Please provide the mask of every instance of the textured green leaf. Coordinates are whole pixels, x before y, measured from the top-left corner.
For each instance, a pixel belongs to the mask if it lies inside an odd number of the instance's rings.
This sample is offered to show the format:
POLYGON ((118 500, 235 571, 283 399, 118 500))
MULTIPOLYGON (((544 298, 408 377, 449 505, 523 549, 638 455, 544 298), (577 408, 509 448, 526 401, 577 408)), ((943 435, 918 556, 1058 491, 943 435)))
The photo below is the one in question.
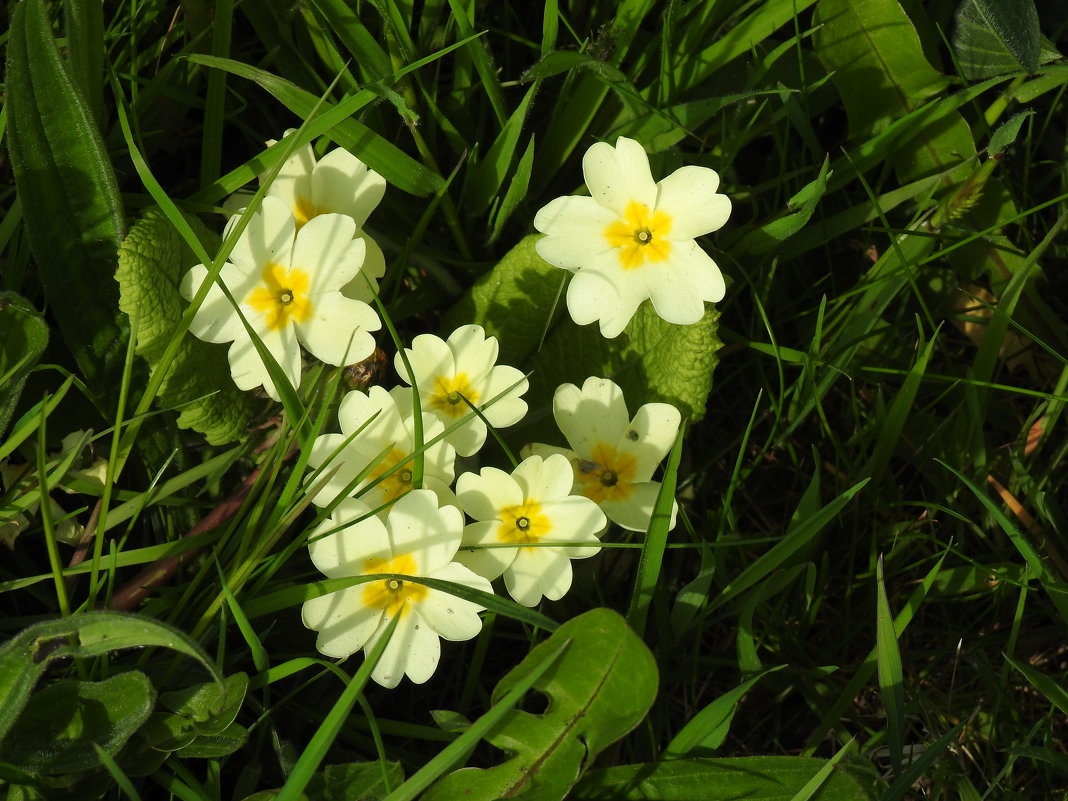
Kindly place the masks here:
POLYGON ((131 614, 107 611, 94 611, 33 625, 23 630, 0 647, 0 739, 9 730, 29 699, 32 689, 51 661, 65 657, 94 657, 119 649, 158 646, 169 648, 196 659, 205 667, 216 681, 223 681, 214 665, 195 642, 183 633, 159 621, 131 614))
POLYGON ((66 774, 97 767, 102 763, 93 745, 96 744, 110 755, 116 754, 151 713, 155 700, 155 692, 149 679, 140 671, 129 671, 99 682, 64 680, 51 685, 34 694, 0 746, 0 759, 34 775, 66 774))
POLYGON ((39 359, 48 342, 49 329, 41 316, 26 299, 12 292, 0 292, 0 438, 6 430, 28 375, 39 359))
POLYGON ((506 364, 519 365, 537 348, 550 324, 550 315, 559 293, 561 309, 563 303, 562 286, 570 275, 565 271, 551 266, 536 253, 535 245, 539 235, 532 235, 524 238, 504 256, 494 268, 475 282, 468 294, 449 310, 443 322, 443 329, 451 330, 466 323, 477 323, 500 340, 500 360, 506 364))
POLYGON ((950 80, 932 68, 924 56, 918 34, 897 0, 820 0, 814 16, 815 40, 818 56, 829 71, 846 107, 851 135, 856 138, 870 135, 890 121, 917 108, 921 102, 947 86, 950 80))
POLYGON ((326 801, 351 801, 356 798, 362 801, 379 801, 386 796, 391 788, 399 786, 404 780, 404 771, 398 762, 361 762, 328 766, 309 783, 307 790, 309 797, 326 801))
MULTIPOLYGON (((826 764, 826 760, 798 757, 756 757, 683 760, 616 767, 589 773, 575 788, 568 798, 622 801, 737 801, 793 801, 796 795, 826 764)), ((813 801, 870 801, 878 797, 873 788, 875 780, 859 771, 839 764, 812 797, 813 801)))
POLYGON ((248 741, 248 729, 235 722, 230 724, 220 731, 213 734, 206 734, 198 735, 190 742, 175 751, 177 756, 185 758, 189 757, 207 759, 219 758, 233 753, 241 748, 248 741))
POLYGON ((7 49, 5 111, 9 114, 8 133, 12 165, 26 230, 44 289, 63 338, 85 376, 105 395, 113 395, 125 352, 125 318, 117 312, 117 288, 113 280, 115 258, 123 233, 122 206, 114 174, 90 109, 62 63, 52 35, 48 12, 42 0, 25 0, 13 9, 7 49))
MULTIPOLYGON (((700 322, 687 326, 674 325, 659 318, 649 302, 643 303, 623 333, 611 341, 601 336, 596 325, 577 327, 564 312, 564 286, 570 274, 544 262, 534 249, 538 236, 526 236, 445 315, 443 329, 450 330, 466 322, 478 323, 500 340, 501 361, 534 371, 529 399, 533 408, 549 408, 557 385, 568 382, 580 385, 589 376, 610 377, 621 386, 632 411, 646 402, 659 401, 671 403, 693 419, 702 418, 721 341, 717 337, 718 312, 710 307, 700 322), (551 326, 552 330, 539 351, 535 352, 551 326)), ((529 437, 535 434, 528 428, 523 434, 529 437)))
POLYGON ((463 769, 443 778, 422 797, 423 801, 484 801, 521 795, 524 799, 561 799, 601 751, 635 727, 647 713, 656 695, 658 679, 654 657, 618 614, 608 609, 594 609, 562 625, 552 637, 535 647, 495 688, 491 700, 497 702, 539 664, 541 655, 569 640, 570 644, 554 665, 532 687, 549 697, 548 708, 541 716, 514 709, 487 736, 488 742, 512 755, 505 763, 488 769, 463 769))
POLYGON ((1021 68, 1033 73, 1040 60, 1042 46, 1038 14, 1033 0, 965 0, 957 10, 952 42, 963 77, 974 80, 1017 71, 1021 68))
MULTIPOLYGON (((181 278, 198 260, 162 211, 155 207, 147 210, 130 231, 120 250, 115 277, 120 287, 119 307, 137 321, 137 353, 146 359, 151 369, 155 369, 188 303, 179 292, 181 278)), ((253 394, 240 391, 233 382, 224 346, 205 343, 187 333, 160 389, 161 402, 168 407, 180 407, 178 426, 200 431, 212 445, 237 440, 245 434, 248 423, 260 405, 253 394)), ((218 239, 193 217, 188 220, 209 253, 217 249, 218 239)))
POLYGON ((232 724, 243 702, 248 685, 248 677, 243 671, 227 677, 221 685, 215 682, 208 682, 185 689, 162 694, 159 700, 161 706, 180 719, 197 734, 218 734, 232 724))
POLYGON ((693 325, 675 325, 660 318, 649 302, 644 302, 621 335, 614 339, 603 339, 596 325, 578 327, 567 317, 557 325, 541 350, 526 363, 526 369, 532 370, 530 400, 532 408, 551 407, 552 396, 557 386, 566 381, 580 386, 588 376, 610 377, 621 387, 631 414, 644 402, 667 402, 677 407, 684 416, 697 420, 704 416, 706 402, 712 386, 712 373, 718 361, 717 352, 722 344, 717 335, 719 312, 710 306, 701 320, 693 325))

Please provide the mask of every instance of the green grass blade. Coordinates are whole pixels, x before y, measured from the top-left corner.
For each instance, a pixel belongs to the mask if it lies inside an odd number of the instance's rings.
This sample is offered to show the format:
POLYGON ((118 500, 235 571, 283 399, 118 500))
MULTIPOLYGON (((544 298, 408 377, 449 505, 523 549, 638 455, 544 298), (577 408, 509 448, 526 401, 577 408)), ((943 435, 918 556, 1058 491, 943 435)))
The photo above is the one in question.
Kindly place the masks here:
POLYGON ((648 615, 660 577, 671 521, 686 426, 682 424, 679 430, 666 464, 662 483, 654 507, 649 528, 641 552, 627 616, 627 622, 639 637, 643 636, 648 615))
POLYGON ((893 618, 886 595, 883 559, 880 555, 877 565, 877 608, 876 631, 877 666, 881 696, 887 719, 887 734, 890 753, 895 775, 900 775, 902 767, 903 739, 905 720, 903 674, 899 646, 893 618))

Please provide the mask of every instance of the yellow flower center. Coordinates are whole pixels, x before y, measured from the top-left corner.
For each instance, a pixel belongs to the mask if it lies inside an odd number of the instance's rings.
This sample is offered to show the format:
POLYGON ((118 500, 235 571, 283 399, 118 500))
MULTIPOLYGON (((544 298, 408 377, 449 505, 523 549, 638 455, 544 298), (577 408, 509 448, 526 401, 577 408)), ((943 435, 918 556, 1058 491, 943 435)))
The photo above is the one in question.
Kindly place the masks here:
POLYGON ((519 505, 502 508, 499 512, 501 523, 497 531, 497 537, 502 542, 512 544, 524 544, 537 543, 553 529, 550 519, 541 511, 541 506, 535 501, 527 501, 519 505))
POLYGON ((312 316, 312 303, 308 293, 310 282, 309 276, 303 271, 296 268, 289 270, 275 262, 269 262, 264 268, 262 275, 263 283, 255 287, 246 298, 246 302, 254 311, 265 314, 267 327, 272 330, 279 330, 288 326, 291 322, 303 323, 312 316))
POLYGON ((431 405, 438 411, 447 416, 455 418, 461 417, 469 411, 468 401, 472 405, 477 404, 480 398, 480 393, 474 389, 465 373, 460 373, 453 377, 440 376, 435 379, 434 386, 434 391, 430 399, 431 405))
MULTIPOLYGON (((390 616, 404 615, 408 610, 408 604, 420 602, 427 595, 427 588, 421 584, 395 579, 385 579, 364 584, 363 601, 366 606, 383 609, 390 616)), ((388 573, 410 575, 415 575, 417 571, 416 561, 409 553, 388 559, 370 558, 364 562, 364 574, 377 574, 388 573)))
POLYGON ((661 210, 652 211, 644 204, 633 200, 628 203, 622 219, 612 223, 605 228, 604 235, 610 246, 618 249, 621 266, 626 270, 638 269, 647 262, 656 263, 663 262, 669 257, 671 250, 671 242, 666 238, 672 228, 672 217, 661 210))
POLYGON ((609 500, 614 501, 627 499, 633 491, 637 460, 633 455, 619 452, 611 446, 601 442, 594 447, 588 460, 580 459, 573 463, 576 478, 579 483, 579 493, 598 503, 609 500))
POLYGON ((392 502, 412 489, 413 472, 410 455, 398 448, 393 448, 372 470, 369 475, 369 482, 373 482, 395 467, 399 464, 403 465, 378 482, 376 486, 383 493, 386 502, 392 502))
POLYGON ((326 212, 318 207, 311 203, 309 199, 303 196, 297 196, 292 208, 297 232, 308 222, 315 217, 326 212))

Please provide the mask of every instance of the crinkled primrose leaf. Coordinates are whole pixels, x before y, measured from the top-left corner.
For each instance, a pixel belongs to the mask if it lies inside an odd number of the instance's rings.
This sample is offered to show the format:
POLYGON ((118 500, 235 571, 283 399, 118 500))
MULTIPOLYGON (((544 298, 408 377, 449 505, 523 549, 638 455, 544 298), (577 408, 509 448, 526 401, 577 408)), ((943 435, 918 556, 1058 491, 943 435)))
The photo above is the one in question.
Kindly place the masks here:
MULTIPOLYGON (((537 236, 523 238, 492 270, 477 281, 466 296, 451 309, 444 320, 444 328, 475 321, 500 340, 500 361, 531 371, 530 408, 551 408, 553 390, 562 383, 580 384, 592 374, 615 379, 635 407, 654 401, 671 403, 692 420, 703 417, 721 342, 717 335, 719 312, 710 306, 701 320, 693 325, 675 325, 660 318, 649 303, 642 304, 619 338, 605 340, 595 326, 576 326, 564 312, 562 282, 571 276, 543 261, 534 248, 537 236), (550 313, 556 300, 558 308, 551 318, 555 322, 539 352, 538 346, 550 325, 550 313)), ((529 428, 523 430, 527 439, 536 439, 529 428)), ((542 439, 552 442, 556 438, 548 432, 542 439)))
POLYGON ((442 330, 447 332, 466 324, 475 323, 484 327, 487 334, 494 336, 500 341, 500 362, 518 365, 536 349, 550 323, 550 315, 554 310, 554 303, 559 295, 555 318, 563 312, 563 284, 571 276, 547 263, 536 252, 535 245, 539 235, 532 235, 524 238, 503 257, 494 268, 475 282, 468 294, 449 310, 443 322, 442 330))
MULTIPOLYGON (((159 208, 149 208, 131 229, 120 250, 116 278, 120 286, 120 308, 137 321, 137 353, 146 359, 151 369, 155 370, 187 305, 179 290, 181 277, 197 259, 159 208)), ((168 407, 180 407, 178 426, 197 430, 212 444, 221 444, 241 438, 258 405, 255 396, 237 389, 231 377, 225 349, 186 335, 159 390, 161 402, 168 407)), ((209 253, 217 250, 218 238, 196 219, 189 216, 188 220, 209 253)))
POLYGON ((650 304, 643 304, 619 337, 609 340, 603 338, 594 326, 577 327, 570 319, 563 319, 547 340, 544 347, 526 363, 525 369, 532 370, 530 408, 550 407, 554 389, 564 383, 580 384, 590 375, 611 377, 622 389, 625 396, 634 408, 649 402, 666 402, 678 408, 684 417, 696 420, 704 416, 706 402, 712 386, 712 373, 718 361, 717 352, 722 344, 717 335, 719 312, 710 305, 700 321, 691 325, 675 325, 660 318, 650 304))

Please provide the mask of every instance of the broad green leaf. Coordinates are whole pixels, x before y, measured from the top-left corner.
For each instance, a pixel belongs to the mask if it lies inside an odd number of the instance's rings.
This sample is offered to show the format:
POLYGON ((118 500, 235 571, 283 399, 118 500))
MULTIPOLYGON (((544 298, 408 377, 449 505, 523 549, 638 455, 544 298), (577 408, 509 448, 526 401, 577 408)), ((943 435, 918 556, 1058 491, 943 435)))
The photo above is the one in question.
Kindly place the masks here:
POLYGON ((145 730, 152 747, 158 750, 175 751, 186 748, 204 739, 206 743, 213 735, 220 735, 232 725, 243 702, 249 679, 245 673, 239 672, 226 678, 223 683, 209 682, 185 689, 162 694, 156 711, 145 730))
POLYGON ((477 323, 500 341, 500 359, 504 364, 519 365, 537 348, 550 324, 550 314, 559 293, 561 309, 564 296, 559 292, 570 274, 545 262, 534 249, 539 235, 532 235, 524 238, 504 256, 494 268, 475 282, 468 294, 449 310, 443 322, 443 330, 452 330, 465 323, 477 323))
POLYGON ((198 735, 189 743, 175 750, 176 755, 183 758, 189 758, 216 759, 233 753, 245 745, 248 739, 248 729, 235 722, 230 724, 220 731, 212 734, 204 734, 198 735))
POLYGON ((113 278, 115 258, 123 233, 123 211, 115 177, 91 111, 63 65, 53 39, 48 11, 43 0, 23 0, 13 11, 7 49, 5 111, 8 115, 8 134, 12 166, 25 225, 35 263, 62 336, 85 376, 106 396, 114 396, 125 353, 127 332, 124 316, 117 312, 117 290, 113 278))
POLYGON ((523 680, 542 655, 570 639, 570 644, 556 663, 532 686, 549 698, 547 711, 539 715, 513 709, 485 738, 512 756, 503 764, 487 769, 465 768, 444 778, 423 795, 423 801, 484 801, 520 795, 531 801, 563 798, 601 751, 633 729, 647 713, 656 695, 658 679, 654 657, 618 614, 608 609, 594 609, 562 625, 552 637, 535 647, 523 662, 505 676, 494 689, 491 700, 498 701, 523 680))
MULTIPOLYGON (((826 764, 826 760, 798 757, 756 757, 681 760, 616 767, 589 773, 575 788, 568 798, 579 799, 625 801, 738 801, 793 801, 795 796, 826 764)), ((874 801, 878 796, 874 790, 875 780, 858 769, 845 768, 839 763, 813 798, 817 801, 874 801)))
POLYGON ((326 766, 321 773, 316 775, 306 789, 309 797, 326 801, 351 801, 356 798, 365 801, 380 801, 395 787, 400 785, 404 780, 404 772, 399 762, 361 762, 326 766))
POLYGON ((213 664, 196 643, 185 634, 156 620, 131 614, 107 611, 91 611, 58 620, 39 623, 26 628, 0 647, 0 739, 8 731, 29 699, 32 689, 51 661, 65 657, 81 658, 98 656, 120 649, 162 646, 196 659, 208 670, 214 680, 221 682, 222 678, 213 664))
POLYGON ((69 49, 67 61, 72 79, 78 84, 81 93, 91 110, 98 128, 104 125, 104 104, 103 89, 105 73, 104 64, 104 29, 102 4, 93 0, 64 0, 67 39, 69 49))
POLYGON ((915 109, 925 100, 948 85, 950 80, 932 68, 924 56, 917 32, 897 0, 819 0, 813 22, 816 27, 815 40, 818 56, 828 70, 833 72, 832 79, 846 106, 851 136, 857 138, 869 136, 890 121, 915 109))
POLYGON ((49 330, 40 313, 25 299, 13 292, 0 292, 0 438, 4 433, 13 414, 27 377, 39 359, 48 342, 49 330))
POLYGON ((44 688, 32 696, 14 725, 0 744, 0 759, 34 775, 50 775, 72 773, 101 765, 94 743, 110 755, 116 754, 151 713, 155 700, 155 692, 149 679, 140 671, 129 671, 99 682, 63 680, 44 688))
POLYGON ((568 382, 580 385, 589 376, 610 377, 621 387, 632 415, 642 403, 665 402, 676 406, 684 416, 694 421, 703 418, 721 343, 717 335, 719 312, 709 305, 701 321, 691 325, 676 325, 665 321, 657 315, 650 302, 643 302, 621 335, 612 340, 602 337, 596 324, 579 327, 566 317, 556 326, 541 350, 525 363, 526 369, 532 370, 530 402, 532 408, 551 408, 552 395, 558 385, 568 382))
MULTIPOLYGON (((197 262, 191 250, 160 208, 148 208, 130 231, 120 250, 115 278, 120 286, 119 305, 137 324, 137 353, 146 359, 151 369, 155 369, 188 303, 178 290, 183 275, 197 262)), ((167 375, 161 386, 160 399, 165 406, 179 409, 178 425, 198 431, 213 445, 241 439, 260 405, 253 394, 239 390, 233 382, 226 354, 226 347, 203 342, 186 333, 179 351, 169 366, 167 375)), ((209 253, 218 247, 218 239, 193 217, 186 217, 209 253)))
POLYGON ((962 74, 971 81, 1024 69, 1033 73, 1038 65, 1042 49, 1038 14, 1033 0, 964 0, 957 10, 952 42, 962 74))

